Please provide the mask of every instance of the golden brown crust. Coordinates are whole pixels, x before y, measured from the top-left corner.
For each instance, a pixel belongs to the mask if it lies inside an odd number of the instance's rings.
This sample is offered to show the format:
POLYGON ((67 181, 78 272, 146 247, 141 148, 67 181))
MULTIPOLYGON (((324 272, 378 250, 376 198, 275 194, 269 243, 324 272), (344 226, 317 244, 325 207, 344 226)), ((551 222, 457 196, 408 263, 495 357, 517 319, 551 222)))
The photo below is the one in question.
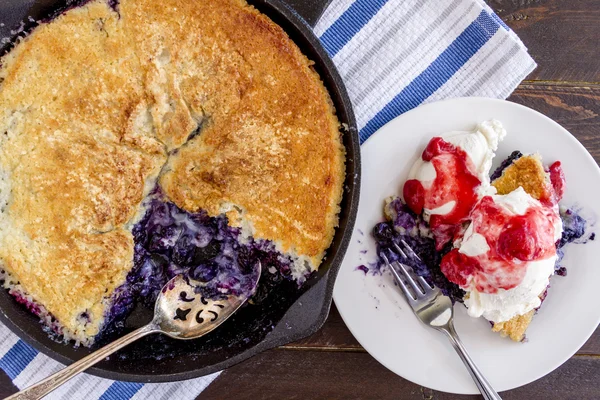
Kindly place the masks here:
POLYGON ((2 214, 0 238, 0 256, 14 283, 19 282, 23 290, 44 306, 76 337, 92 336, 98 332, 104 315, 103 299, 122 283, 132 266, 133 246, 132 234, 124 227, 136 214, 147 187, 147 179, 157 176, 165 159, 164 146, 153 137, 144 115, 148 113, 137 59, 122 45, 127 40, 118 22, 118 16, 104 4, 97 2, 64 14, 53 23, 41 26, 3 60, 1 75, 4 79, 0 91, 0 163, 3 175, 2 198, 8 203, 2 214), (83 327, 78 317, 84 311, 90 315, 91 322, 83 327))
MULTIPOLYGON (((504 170, 501 176, 491 183, 497 189, 497 193, 502 195, 510 193, 519 187, 521 187, 534 198, 539 199, 548 195, 548 191, 549 179, 544 169, 541 159, 539 155, 525 155, 515 161, 504 170)), ((504 337, 509 337, 514 341, 522 341, 525 336, 525 333, 536 311, 532 310, 527 313, 522 315, 518 315, 507 321, 495 323, 492 330, 499 333, 504 337)))
POLYGON ((501 176, 492 182, 492 186, 496 188, 498 194, 502 195, 510 193, 519 187, 521 187, 534 198, 538 200, 548 195, 548 178, 540 158, 538 155, 525 155, 516 160, 504 170, 501 176))
POLYGON ((121 0, 118 15, 100 0, 69 11, 51 23, 40 26, 1 61, 0 76, 0 258, 10 277, 8 284, 17 284, 56 317, 70 334, 88 344, 101 327, 108 299, 132 267, 133 242, 129 224, 139 215, 140 202, 155 181, 170 152, 171 160, 161 182, 171 199, 188 210, 206 209, 213 215, 226 211, 234 224, 251 223, 258 237, 276 240, 282 248, 318 265, 334 234, 344 178, 344 151, 330 98, 310 63, 280 28, 241 0, 214 0, 210 1, 168 0, 159 5, 149 0, 121 0), (91 321, 85 324, 79 316, 87 312, 91 321))
MULTIPOLYGON (((344 175, 344 152, 339 135, 339 124, 327 93, 317 74, 311 68, 311 63, 290 40, 282 29, 242 1, 229 0, 194 2, 168 0, 158 8, 152 0, 124 0, 120 5, 139 44, 140 59, 147 60, 148 82, 164 79, 173 83, 168 92, 171 115, 181 115, 184 120, 204 121, 201 133, 170 158, 169 167, 159 181, 167 195, 179 206, 191 211, 205 208, 212 216, 226 211, 234 225, 249 225, 255 237, 270 239, 279 243, 282 249, 307 257, 316 268, 332 240, 337 217, 344 175), (180 15, 188 16, 184 30, 180 23, 180 15), (174 78, 181 69, 186 71, 185 77, 174 78)), ((187 138, 182 137, 172 145, 179 145, 187 138)))
POLYGON ((535 310, 532 310, 527 313, 522 315, 518 315, 509 320, 504 322, 494 323, 492 331, 499 332, 502 337, 509 337, 511 340, 519 342, 523 340, 525 336, 525 333, 535 313, 535 310))

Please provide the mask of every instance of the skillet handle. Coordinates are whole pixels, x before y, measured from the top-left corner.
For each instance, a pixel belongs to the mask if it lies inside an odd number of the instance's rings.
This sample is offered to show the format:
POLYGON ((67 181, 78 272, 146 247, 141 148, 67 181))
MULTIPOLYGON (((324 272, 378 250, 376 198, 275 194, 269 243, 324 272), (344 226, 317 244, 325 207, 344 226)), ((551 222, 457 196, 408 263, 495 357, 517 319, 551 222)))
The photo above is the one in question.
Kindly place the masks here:
POLYGON ((312 27, 314 27, 325 10, 332 0, 285 0, 283 1, 292 8, 312 27))

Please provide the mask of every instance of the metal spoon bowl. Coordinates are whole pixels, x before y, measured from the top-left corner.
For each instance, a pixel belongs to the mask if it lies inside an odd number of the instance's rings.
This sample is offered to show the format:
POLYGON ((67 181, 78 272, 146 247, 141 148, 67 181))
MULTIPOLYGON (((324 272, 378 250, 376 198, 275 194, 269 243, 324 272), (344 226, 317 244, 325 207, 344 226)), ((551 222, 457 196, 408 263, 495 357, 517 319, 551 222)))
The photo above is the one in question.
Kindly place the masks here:
POLYGON ((161 333, 176 339, 186 340, 199 338, 215 329, 224 322, 240 308, 250 297, 255 292, 261 273, 261 265, 258 261, 254 273, 256 277, 250 295, 246 297, 230 296, 215 300, 206 299, 201 294, 195 293, 195 286, 186 278, 180 275, 176 276, 164 285, 156 301, 153 320, 148 324, 133 331, 39 382, 7 398, 23 400, 28 399, 40 399, 79 373, 94 365, 123 347, 144 336, 155 333, 161 333))

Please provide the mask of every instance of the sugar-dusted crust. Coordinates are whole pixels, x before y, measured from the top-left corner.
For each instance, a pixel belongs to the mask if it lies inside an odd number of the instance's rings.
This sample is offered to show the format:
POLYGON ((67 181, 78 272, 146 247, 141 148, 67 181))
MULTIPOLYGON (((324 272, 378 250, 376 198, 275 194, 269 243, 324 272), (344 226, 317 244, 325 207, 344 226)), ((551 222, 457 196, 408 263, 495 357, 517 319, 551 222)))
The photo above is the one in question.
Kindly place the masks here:
POLYGON ((310 63, 280 28, 242 1, 142 0, 121 0, 118 13, 99 0, 67 12, 49 24, 42 24, 0 61, 0 261, 6 272, 5 286, 44 307, 44 315, 55 316, 66 337, 90 345, 101 327, 113 291, 121 284, 132 267, 133 249, 131 226, 140 215, 140 204, 171 157, 161 181, 170 199, 189 210, 207 209, 212 215, 227 211, 233 224, 241 224, 258 237, 275 240, 282 249, 317 267, 334 234, 344 178, 344 153, 331 100, 310 63))
MULTIPOLYGON (((504 170, 501 176, 491 183, 497 190, 497 194, 507 194, 521 187, 534 198, 539 199, 548 195, 549 185, 549 179, 544 169, 540 156, 536 154, 532 155, 525 155, 516 160, 504 170)), ((509 337, 514 341, 521 341, 525 338, 525 333, 535 313, 534 309, 525 314, 516 316, 507 321, 495 323, 492 329, 494 332, 498 332, 504 337, 509 337)))
MULTIPOLYGON (((344 174, 344 150, 340 141, 339 124, 327 92, 308 60, 290 40, 283 30, 243 1, 229 0, 190 2, 167 0, 158 8, 153 0, 124 0, 120 5, 134 37, 140 44, 140 59, 148 60, 148 81, 150 86, 162 79, 169 83, 167 113, 154 118, 174 118, 179 115, 176 124, 188 126, 190 135, 198 122, 202 124, 201 133, 171 156, 168 167, 160 182, 167 195, 179 206, 191 211, 203 209, 214 215, 226 212, 232 224, 243 226, 256 237, 274 240, 283 251, 295 254, 316 268, 330 244, 337 224, 344 174), (180 25, 181 15, 188 16, 184 30, 180 25), (187 73, 177 79, 172 78, 182 69, 187 73)), ((179 145, 185 137, 181 136, 173 145, 179 145)))
POLYGON ((539 155, 534 154, 523 156, 516 160, 504 170, 501 176, 492 182, 492 186, 496 188, 498 194, 504 195, 509 193, 520 187, 521 187, 534 198, 538 200, 548 194, 549 186, 549 179, 545 171, 539 155))
POLYGON ((501 336, 508 337, 514 341, 520 342, 524 339, 526 330, 531 322, 533 317, 535 313, 535 310, 531 310, 525 314, 516 316, 509 320, 504 322, 494 323, 492 331, 499 332, 501 336))
POLYGON ((50 24, 42 25, 2 60, 0 95, 0 166, 2 174, 0 193, 4 206, 0 215, 0 258, 10 277, 4 283, 8 286, 20 284, 20 289, 42 304, 66 329, 70 337, 85 342, 100 329, 105 309, 105 300, 124 279, 132 265, 133 247, 132 235, 125 226, 135 215, 148 187, 148 180, 156 178, 165 159, 164 147, 152 136, 152 127, 147 126, 147 107, 137 58, 126 48, 127 38, 118 21, 118 16, 103 3, 96 2, 69 12, 50 24), (79 316, 88 313, 90 322, 79 316))

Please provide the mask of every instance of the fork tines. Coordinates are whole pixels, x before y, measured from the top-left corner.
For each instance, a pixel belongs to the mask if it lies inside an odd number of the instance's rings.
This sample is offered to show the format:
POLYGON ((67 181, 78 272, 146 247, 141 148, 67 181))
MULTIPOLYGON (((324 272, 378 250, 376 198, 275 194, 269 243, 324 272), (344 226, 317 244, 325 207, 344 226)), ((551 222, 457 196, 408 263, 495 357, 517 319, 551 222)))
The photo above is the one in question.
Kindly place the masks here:
POLYGON ((402 249, 396 242, 393 245, 402 262, 398 261, 390 262, 387 256, 381 252, 381 256, 394 275, 396 281, 401 288, 410 304, 436 293, 433 291, 438 288, 433 287, 423 278, 415 273, 411 267, 404 263, 408 261, 423 262, 404 240, 401 240, 402 249))

